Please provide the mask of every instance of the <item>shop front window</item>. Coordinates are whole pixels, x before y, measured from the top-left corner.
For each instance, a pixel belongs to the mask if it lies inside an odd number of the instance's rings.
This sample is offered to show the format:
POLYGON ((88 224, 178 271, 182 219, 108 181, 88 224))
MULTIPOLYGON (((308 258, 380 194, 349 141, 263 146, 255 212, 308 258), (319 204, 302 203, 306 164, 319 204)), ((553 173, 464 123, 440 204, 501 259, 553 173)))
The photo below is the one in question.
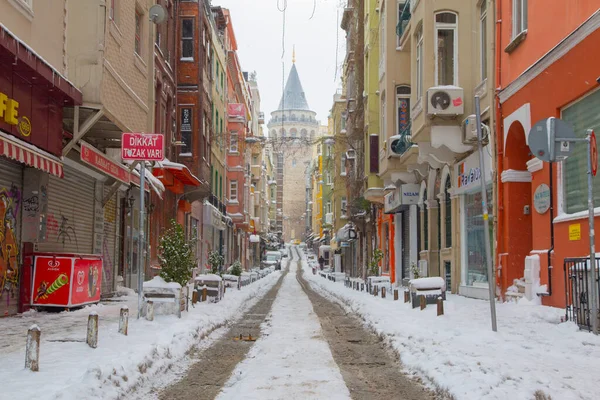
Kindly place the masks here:
MULTIPOLYGON (((488 285, 488 280, 485 250, 485 243, 484 222, 482 212, 482 200, 480 191, 475 191, 465 195, 464 204, 465 247, 466 265, 466 285, 471 286, 488 285)), ((491 202, 488 202, 488 212, 491 220, 493 214, 493 206, 491 202)), ((487 198, 492 200, 492 186, 487 186, 487 198)), ((493 227, 493 219, 489 223, 490 237, 493 237, 492 231, 493 227)))

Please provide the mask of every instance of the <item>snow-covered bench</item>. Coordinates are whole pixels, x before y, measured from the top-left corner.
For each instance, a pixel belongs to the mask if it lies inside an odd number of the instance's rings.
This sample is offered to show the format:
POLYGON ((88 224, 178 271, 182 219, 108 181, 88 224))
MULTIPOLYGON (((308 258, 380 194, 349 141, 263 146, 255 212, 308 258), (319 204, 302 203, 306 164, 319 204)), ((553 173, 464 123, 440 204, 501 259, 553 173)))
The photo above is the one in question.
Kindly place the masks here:
POLYGON ((238 287, 240 282, 240 277, 233 275, 227 274, 223 274, 222 276, 225 288, 226 287, 238 287))
POLYGON ((216 302, 221 300, 223 296, 223 281, 221 277, 215 274, 196 275, 195 282, 195 287, 201 299, 203 288, 206 287, 207 291, 207 297, 214 298, 212 299, 216 302))
POLYGON ((369 293, 373 293, 373 289, 376 285, 379 288, 386 286, 387 290, 391 291, 391 282, 389 277, 387 276, 371 276, 367 277, 367 289, 369 293))
POLYGON ((411 279, 409 288, 411 295, 412 308, 415 308, 419 306, 420 302, 419 296, 424 296, 426 300, 426 304, 437 304, 437 298, 441 296, 443 300, 446 300, 446 287, 445 280, 440 277, 429 277, 427 278, 411 279))
POLYGON ((145 299, 142 311, 142 315, 146 315, 147 309, 147 302, 152 301, 153 303, 155 315, 176 315, 181 318, 181 298, 182 294, 181 285, 175 282, 167 282, 158 275, 151 280, 143 283, 143 294, 145 299))

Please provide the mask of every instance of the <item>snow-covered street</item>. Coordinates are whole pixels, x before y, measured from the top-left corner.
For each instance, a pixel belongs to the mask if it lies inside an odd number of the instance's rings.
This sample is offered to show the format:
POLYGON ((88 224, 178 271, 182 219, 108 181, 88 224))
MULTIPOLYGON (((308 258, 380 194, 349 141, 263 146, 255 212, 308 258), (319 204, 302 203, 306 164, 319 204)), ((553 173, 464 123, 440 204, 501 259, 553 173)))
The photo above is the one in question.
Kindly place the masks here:
POLYGON ((598 399, 596 377, 600 368, 600 338, 580 329, 572 322, 560 323, 560 317, 564 315, 564 309, 521 303, 497 303, 498 333, 491 332, 488 302, 450 294, 444 304, 445 315, 437 317, 435 306, 429 306, 423 311, 402 302, 402 292, 399 301, 394 301, 391 294, 384 299, 348 288, 341 282, 332 282, 312 273, 305 256, 303 256, 304 275, 316 291, 340 304, 347 312, 360 316, 366 325, 379 334, 398 353, 405 368, 421 377, 435 387, 446 390, 457 400, 503 399, 529 400, 544 393, 554 399, 598 399))
POLYGON ((247 399, 333 399, 349 399, 350 395, 323 334, 318 318, 315 314, 311 303, 296 279, 297 262, 292 262, 289 272, 284 278, 283 284, 273 305, 271 316, 263 326, 262 337, 257 341, 245 360, 238 365, 218 398, 222 400, 247 399))

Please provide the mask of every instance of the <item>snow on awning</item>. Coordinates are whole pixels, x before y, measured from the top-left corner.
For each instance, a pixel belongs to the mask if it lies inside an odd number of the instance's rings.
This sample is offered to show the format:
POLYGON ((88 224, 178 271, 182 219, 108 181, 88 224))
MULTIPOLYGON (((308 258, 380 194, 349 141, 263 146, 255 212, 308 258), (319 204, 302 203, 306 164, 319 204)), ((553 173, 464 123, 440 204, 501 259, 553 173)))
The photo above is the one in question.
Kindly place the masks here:
MULTIPOLYGON (((161 200, 162 198, 162 193, 166 190, 162 182, 152 174, 147 171, 144 175, 145 179, 153 190, 158 195, 161 200)), ((140 169, 139 163, 132 172, 135 176, 140 177, 139 169, 140 169)))
POLYGON ((19 162, 43 171, 56 176, 60 178, 64 178, 63 166, 62 162, 56 157, 44 151, 33 145, 0 131, 0 155, 13 159, 19 162))
POLYGON ((180 181, 186 185, 195 186, 199 186, 203 183, 199 178, 192 174, 188 167, 183 164, 177 163, 172 162, 165 158, 164 160, 157 163, 159 169, 164 169, 168 170, 180 181))

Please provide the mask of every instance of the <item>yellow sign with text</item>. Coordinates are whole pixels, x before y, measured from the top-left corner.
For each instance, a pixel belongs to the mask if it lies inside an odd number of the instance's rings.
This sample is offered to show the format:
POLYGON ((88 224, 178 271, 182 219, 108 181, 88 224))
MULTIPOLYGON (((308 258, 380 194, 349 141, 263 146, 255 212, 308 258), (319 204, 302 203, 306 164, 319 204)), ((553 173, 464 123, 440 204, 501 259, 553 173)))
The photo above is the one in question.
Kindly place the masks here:
POLYGON ((581 225, 579 224, 572 224, 570 225, 569 226, 569 240, 572 241, 581 240, 581 225))
POLYGON ((10 98, 4 93, 0 92, 0 119, 4 119, 5 122, 11 125, 18 125, 18 111, 19 103, 15 100, 10 98))
POLYGON ((18 111, 19 106, 19 102, 15 100, 10 98, 4 93, 0 92, 0 120, 4 120, 7 124, 12 125, 16 125, 19 132, 22 136, 26 137, 30 136, 32 130, 31 121, 25 116, 21 116, 20 121, 18 111))

